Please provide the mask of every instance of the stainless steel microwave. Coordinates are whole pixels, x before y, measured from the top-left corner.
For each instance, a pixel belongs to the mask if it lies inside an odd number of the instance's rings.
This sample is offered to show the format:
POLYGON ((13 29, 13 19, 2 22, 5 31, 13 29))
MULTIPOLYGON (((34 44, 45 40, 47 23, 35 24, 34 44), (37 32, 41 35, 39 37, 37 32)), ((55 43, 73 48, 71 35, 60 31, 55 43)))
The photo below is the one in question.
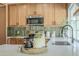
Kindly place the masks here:
POLYGON ((41 16, 29 16, 26 20, 27 24, 43 24, 44 22, 44 18, 41 16))

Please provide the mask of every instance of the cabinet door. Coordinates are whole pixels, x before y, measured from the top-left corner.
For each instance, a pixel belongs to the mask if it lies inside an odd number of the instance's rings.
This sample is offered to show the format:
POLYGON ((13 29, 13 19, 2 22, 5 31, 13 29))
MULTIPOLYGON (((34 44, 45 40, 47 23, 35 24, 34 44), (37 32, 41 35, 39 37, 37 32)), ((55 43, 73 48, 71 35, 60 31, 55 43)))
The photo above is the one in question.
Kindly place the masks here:
POLYGON ((52 23, 54 19, 54 5, 52 4, 46 4, 42 5, 44 6, 44 25, 50 27, 48 26, 52 26, 52 23))
POLYGON ((17 44, 17 39, 16 38, 12 38, 8 40, 10 41, 7 43, 12 44, 17 44))
POLYGON ((55 16, 54 15, 54 4, 49 4, 49 14, 47 15, 51 15, 49 17, 49 25, 51 26, 55 25, 53 24, 55 16))
POLYGON ((19 39, 21 38, 17 39, 17 44, 24 44, 24 39, 19 39))
POLYGON ((44 6, 43 5, 45 4, 38 3, 40 4, 36 4, 36 14, 39 16, 44 16, 44 6))
POLYGON ((9 25, 16 25, 18 21, 18 10, 16 5, 9 5, 9 25))
POLYGON ((0 7, 0 44, 5 44, 6 42, 6 30, 5 32, 6 28, 6 8, 4 7, 0 7))
POLYGON ((8 39, 8 44, 24 44, 24 40, 19 38, 10 38, 12 39, 8 39))
POLYGON ((19 20, 18 18, 19 22, 19 25, 26 25, 26 13, 27 9, 26 11, 26 5, 23 4, 21 5, 16 6, 18 7, 18 14, 19 20))
POLYGON ((36 11, 36 4, 27 4, 26 8, 27 6, 26 10, 27 8, 28 12, 27 10, 28 16, 33 16, 36 11))
POLYGON ((66 13, 67 8, 66 10, 66 4, 55 4, 55 17, 56 25, 62 26, 64 23, 65 21, 66 23, 66 17, 67 11, 66 13))

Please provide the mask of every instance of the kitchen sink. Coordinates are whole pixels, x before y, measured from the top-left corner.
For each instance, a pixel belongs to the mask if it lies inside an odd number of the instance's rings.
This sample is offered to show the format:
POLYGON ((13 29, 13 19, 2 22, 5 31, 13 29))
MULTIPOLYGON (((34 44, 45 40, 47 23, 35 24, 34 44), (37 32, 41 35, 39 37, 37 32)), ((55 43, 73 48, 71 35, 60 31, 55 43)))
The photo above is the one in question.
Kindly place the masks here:
POLYGON ((70 43, 66 41, 57 41, 54 43, 51 44, 53 45, 70 45, 70 43))

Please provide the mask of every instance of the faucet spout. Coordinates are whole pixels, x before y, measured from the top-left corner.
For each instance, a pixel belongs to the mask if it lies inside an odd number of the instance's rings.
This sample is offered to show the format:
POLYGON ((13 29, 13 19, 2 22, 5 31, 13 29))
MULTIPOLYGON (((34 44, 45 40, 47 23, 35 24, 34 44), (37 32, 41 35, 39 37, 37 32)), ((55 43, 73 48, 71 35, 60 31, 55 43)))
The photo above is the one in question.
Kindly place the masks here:
POLYGON ((65 28, 66 27, 70 27, 72 30, 71 29, 72 33, 72 44, 74 42, 73 35, 73 27, 70 25, 66 25, 62 27, 61 34, 65 34, 63 33, 65 28))

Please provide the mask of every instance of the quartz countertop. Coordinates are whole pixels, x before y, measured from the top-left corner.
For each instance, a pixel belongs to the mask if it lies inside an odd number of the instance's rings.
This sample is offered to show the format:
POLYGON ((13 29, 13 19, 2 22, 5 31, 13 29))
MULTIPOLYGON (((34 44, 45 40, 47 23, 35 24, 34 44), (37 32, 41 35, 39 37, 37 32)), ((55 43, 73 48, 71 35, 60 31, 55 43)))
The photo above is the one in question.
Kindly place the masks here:
MULTIPOLYGON (((6 55, 11 56, 18 56, 16 55, 21 56, 70 56, 74 54, 75 56, 76 54, 76 52, 78 53, 79 51, 79 47, 78 48, 78 49, 75 48, 71 45, 67 45, 69 46, 65 45, 60 46, 62 45, 52 45, 52 41, 53 37, 48 43, 48 48, 47 46, 48 50, 48 51, 44 53, 36 54, 27 54, 20 52, 21 46, 23 45, 11 45, 7 44, 3 45, 0 45, 0 55, 8 56, 6 55), (73 50, 74 48, 74 52, 73 50), (77 50, 78 50, 77 52, 76 50, 77 50)), ((56 38, 56 40, 57 40, 57 39, 56 38)), ((60 38, 60 40, 61 40, 61 39, 60 38)))

